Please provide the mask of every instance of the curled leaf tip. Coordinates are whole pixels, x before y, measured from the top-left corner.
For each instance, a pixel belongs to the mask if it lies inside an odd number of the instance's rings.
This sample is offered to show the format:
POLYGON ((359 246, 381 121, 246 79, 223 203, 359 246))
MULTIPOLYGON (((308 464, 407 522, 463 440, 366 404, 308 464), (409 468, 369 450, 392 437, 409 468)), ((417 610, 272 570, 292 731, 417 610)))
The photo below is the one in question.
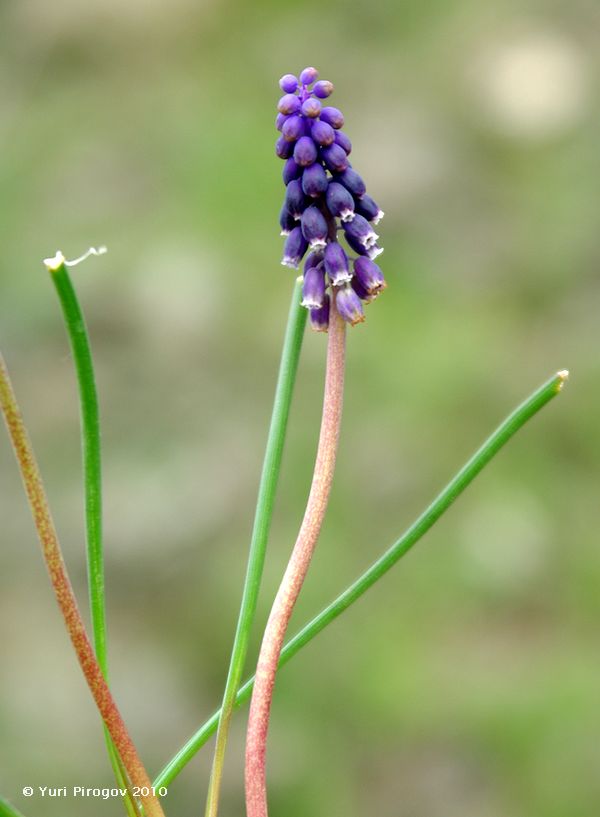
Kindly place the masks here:
POLYGON ((71 267, 75 266, 84 261, 91 256, 99 256, 104 254, 108 251, 106 246, 100 246, 98 247, 91 247, 82 255, 72 260, 67 260, 61 250, 57 251, 53 258, 46 258, 43 263, 50 272, 55 272, 62 266, 71 267))

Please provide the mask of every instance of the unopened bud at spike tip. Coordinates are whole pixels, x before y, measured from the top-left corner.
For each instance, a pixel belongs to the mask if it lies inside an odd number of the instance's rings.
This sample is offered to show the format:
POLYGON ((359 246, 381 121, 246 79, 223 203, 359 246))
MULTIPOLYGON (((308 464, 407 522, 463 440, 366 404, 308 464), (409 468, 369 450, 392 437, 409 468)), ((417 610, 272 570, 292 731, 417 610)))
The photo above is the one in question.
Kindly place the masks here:
POLYGON ((315 82, 318 78, 318 72, 316 68, 312 67, 306 67, 300 74, 299 78, 302 85, 306 86, 310 85, 315 82))
POLYGON ((280 79, 279 84, 280 88, 287 94, 293 94, 297 90, 298 86, 298 81, 297 77, 291 74, 286 74, 280 79))
POLYGON ((334 87, 332 83, 326 80, 321 80, 315 83, 313 90, 314 95, 319 98, 324 99, 328 97, 333 93, 334 87))

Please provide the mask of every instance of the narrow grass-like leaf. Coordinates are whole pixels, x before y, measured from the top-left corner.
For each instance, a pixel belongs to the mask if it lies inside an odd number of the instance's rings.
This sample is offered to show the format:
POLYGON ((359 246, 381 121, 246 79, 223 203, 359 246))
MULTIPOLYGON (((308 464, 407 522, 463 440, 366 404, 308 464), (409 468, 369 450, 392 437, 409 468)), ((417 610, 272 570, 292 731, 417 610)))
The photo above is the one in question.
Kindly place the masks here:
MULTIPOLYGON (((280 668, 285 664, 326 627, 355 602, 385 574, 418 542, 508 441, 534 416, 561 391, 568 377, 568 372, 560 371, 535 391, 505 419, 402 536, 350 586, 314 618, 284 646, 279 662, 280 668)), ((197 752, 210 738, 216 730, 220 714, 220 709, 210 717, 164 767, 153 782, 155 787, 168 786, 197 752)), ((239 689, 234 706, 238 707, 250 697, 255 682, 253 676, 239 689)))
MULTIPOLYGON (((102 526, 102 482, 99 408, 95 374, 92 353, 84 315, 67 269, 65 259, 59 254, 55 259, 49 259, 46 263, 59 298, 74 360, 79 395, 84 487, 85 518, 89 600, 95 653, 104 676, 108 682, 106 622, 105 607, 105 580, 102 526)), ((115 748, 105 730, 109 758, 119 788, 129 791, 123 800, 129 817, 138 817, 139 813, 115 748)))

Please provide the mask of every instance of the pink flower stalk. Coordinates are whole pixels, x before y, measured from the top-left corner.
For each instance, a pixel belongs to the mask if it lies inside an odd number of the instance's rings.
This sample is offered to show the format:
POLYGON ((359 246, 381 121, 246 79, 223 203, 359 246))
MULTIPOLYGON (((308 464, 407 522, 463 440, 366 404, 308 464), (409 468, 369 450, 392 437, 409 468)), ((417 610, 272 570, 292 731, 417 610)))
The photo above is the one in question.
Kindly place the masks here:
POLYGON ((331 300, 324 400, 320 434, 314 472, 307 505, 295 546, 271 610, 264 634, 257 666, 255 684, 251 702, 247 733, 245 783, 247 817, 268 817, 265 768, 267 736, 276 672, 286 630, 308 569, 321 528, 327 506, 333 477, 340 430, 343 398, 345 355, 345 322, 337 311, 335 289, 331 300))

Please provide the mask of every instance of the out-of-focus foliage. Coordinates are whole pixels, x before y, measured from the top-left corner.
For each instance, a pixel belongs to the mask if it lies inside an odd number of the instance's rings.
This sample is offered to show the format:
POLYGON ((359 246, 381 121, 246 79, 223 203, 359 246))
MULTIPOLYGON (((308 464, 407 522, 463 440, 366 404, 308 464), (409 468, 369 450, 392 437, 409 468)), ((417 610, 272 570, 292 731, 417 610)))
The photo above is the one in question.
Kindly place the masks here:
MULTIPOLYGON (((110 253, 73 271, 89 323, 97 363, 103 422, 110 655, 113 687, 151 771, 155 772, 220 700, 239 597, 270 404, 293 274, 279 266, 278 210, 282 193, 281 164, 273 152, 278 76, 314 63, 334 84, 361 171, 387 216, 380 226, 389 288, 350 336, 346 408, 338 473, 326 526, 294 622, 297 627, 386 548, 512 405, 558 367, 573 370, 567 392, 517 438, 404 563, 292 663, 279 677, 269 749, 272 813, 285 815, 453 817, 589 817, 599 811, 600 553, 598 549, 599 361, 597 33, 600 11, 592 2, 468 2, 281 3, 203 0, 21 0, 0 6, 0 338, 42 465, 68 561, 84 606, 85 576, 76 389, 59 309, 40 260, 59 248, 72 257, 94 243, 107 243, 110 253)), ((0 790, 30 816, 118 815, 119 802, 22 799, 22 786, 111 785, 96 715, 72 657, 50 592, 8 443, 0 434, 1 547, 0 552, 0 790)), ((320 412, 325 338, 308 336, 299 380, 260 609, 262 624, 294 538, 308 486, 320 412)), ((210 752, 206 749, 173 786, 165 805, 169 815, 201 813, 210 752)), ((230 747, 222 815, 241 814, 244 715, 238 715, 230 747)))

